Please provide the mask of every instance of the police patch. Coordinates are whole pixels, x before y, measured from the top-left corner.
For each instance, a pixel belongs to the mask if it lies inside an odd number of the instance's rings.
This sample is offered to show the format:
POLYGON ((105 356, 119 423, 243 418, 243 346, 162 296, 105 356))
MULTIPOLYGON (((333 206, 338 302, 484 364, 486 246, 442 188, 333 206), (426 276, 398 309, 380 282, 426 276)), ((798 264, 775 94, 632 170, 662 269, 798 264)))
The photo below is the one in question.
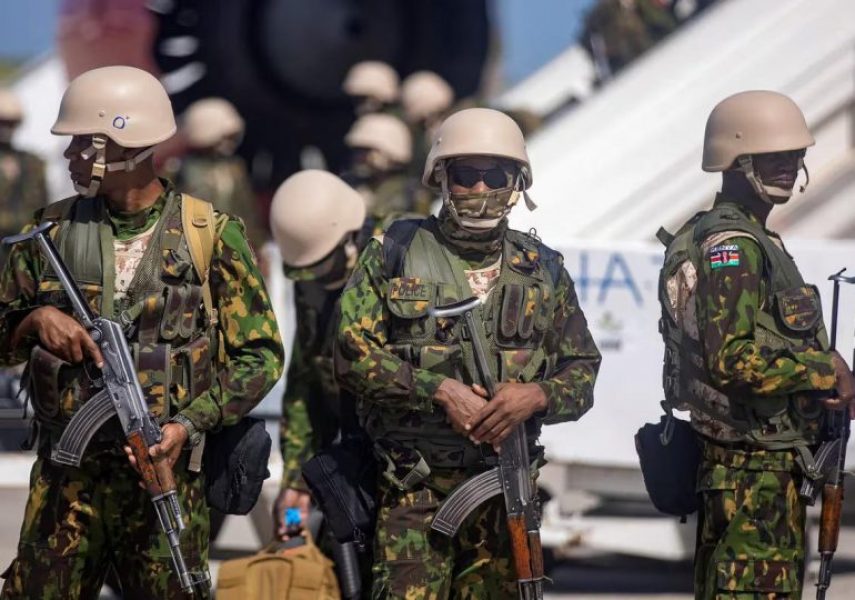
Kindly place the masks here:
POLYGON ((738 245, 734 244, 728 244, 712 247, 709 252, 708 257, 710 262, 710 266, 713 270, 725 267, 734 267, 740 265, 740 255, 738 245))

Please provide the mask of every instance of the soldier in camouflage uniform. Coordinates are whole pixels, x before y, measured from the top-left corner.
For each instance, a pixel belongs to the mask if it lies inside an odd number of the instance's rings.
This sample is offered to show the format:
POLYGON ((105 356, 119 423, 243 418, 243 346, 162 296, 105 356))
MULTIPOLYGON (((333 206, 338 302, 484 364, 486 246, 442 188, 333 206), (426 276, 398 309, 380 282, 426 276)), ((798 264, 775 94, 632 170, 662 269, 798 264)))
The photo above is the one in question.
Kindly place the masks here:
POLYGON ((790 197, 807 148, 815 143, 799 108, 788 97, 774 92, 754 91, 729 96, 714 108, 706 125, 703 170, 723 173, 723 187, 710 211, 698 214, 676 235, 689 234, 691 260, 666 284, 667 312, 684 315, 679 370, 688 381, 678 401, 691 410, 692 423, 702 442, 702 457, 697 484, 701 502, 695 566, 696 599, 801 598, 805 557, 805 501, 798 493, 804 477, 813 477, 811 447, 816 444, 825 407, 845 406, 855 396, 855 381, 840 354, 829 350, 816 287, 806 285, 779 237, 764 226, 770 210, 790 197))
POLYGON ((184 192, 211 202, 218 211, 240 217, 245 225, 247 237, 255 251, 261 250, 268 237, 259 214, 256 198, 243 159, 235 154, 244 132, 244 122, 234 107, 226 100, 219 98, 206 98, 193 103, 183 115, 181 131, 189 146, 189 150, 184 156, 168 165, 168 176, 174 179, 176 186, 184 192))
POLYGON ((414 198, 412 181, 406 172, 412 157, 412 138, 407 125, 397 117, 385 114, 369 114, 359 118, 345 137, 345 142, 351 150, 351 164, 349 170, 341 177, 361 194, 368 208, 369 215, 378 220, 412 211, 414 198))
MULTIPOLYGON (((33 154, 15 148, 12 144, 12 135, 23 119, 23 110, 19 100, 11 90, 0 89, 0 238, 19 233, 35 210, 45 206, 48 202, 44 162, 33 154)), ((9 368, 0 368, 0 403, 5 407, 18 405, 17 393, 21 377, 22 365, 9 368)), ((8 249, 5 245, 0 245, 0 271, 6 268, 8 249)))
MULTIPOLYGON (((12 135, 23 119, 23 112, 20 102, 10 90, 0 89, 0 238, 19 233, 34 212, 48 203, 44 162, 33 154, 14 148, 12 144, 12 135)), ((0 246, 0 268, 5 267, 8 251, 5 246, 0 246)))
MULTIPOLYGON (((49 219, 59 223, 52 233, 57 247, 94 311, 124 323, 150 410, 162 423, 162 442, 150 450, 155 460, 165 460, 172 466, 186 527, 181 536, 181 548, 191 571, 207 571, 208 513, 203 476, 189 462, 205 431, 234 424, 262 398, 279 376, 284 353, 268 296, 240 221, 223 213, 212 213, 216 232, 206 288, 192 258, 182 211, 186 199, 167 181, 156 178, 152 157, 153 146, 173 136, 175 124, 169 98, 157 79, 139 69, 118 66, 91 70, 72 81, 66 91, 52 133, 74 136, 65 154, 78 194, 38 212, 25 230, 49 219)), ((77 469, 51 463, 51 451, 69 420, 94 393, 88 374, 103 361, 99 349, 71 313, 68 298, 33 241, 12 248, 9 266, 0 279, 0 363, 9 364, 29 358, 30 383, 40 435, 17 557, 5 572, 1 598, 96 599, 108 569, 115 568, 125 598, 184 598, 156 514, 139 481, 117 421, 110 421, 96 433, 77 469)), ((197 228, 213 225, 196 217, 187 221, 197 228)))
POLYGON ((506 216, 533 180, 523 137, 513 120, 498 111, 479 108, 455 112, 441 126, 425 166, 423 184, 442 190, 443 207, 438 217, 396 223, 368 244, 343 294, 335 360, 338 382, 357 397, 360 421, 373 440, 383 473, 379 478, 379 512, 374 543, 374 598, 515 598, 517 590, 501 497, 478 507, 453 540, 429 529, 439 503, 461 481, 488 468, 495 459, 494 448, 518 425, 526 422, 535 470, 544 456, 536 441, 542 424, 578 419, 592 406, 594 381, 601 361, 560 254, 541 243, 536 237, 508 229, 506 216), (430 317, 428 308, 478 295, 486 302, 478 311, 499 391, 488 403, 474 362, 472 346, 457 320, 430 317))
POLYGON ((309 515, 310 495, 301 475, 302 465, 316 453, 332 444, 341 428, 340 391, 333 377, 332 356, 338 301, 345 283, 352 272, 359 252, 370 237, 373 227, 370 219, 366 221, 366 208, 361 196, 335 175, 321 170, 306 170, 291 176, 276 190, 271 208, 271 228, 281 252, 286 277, 294 281, 295 306, 297 327, 287 377, 287 387, 282 400, 282 417, 280 429, 280 448, 284 465, 281 490, 274 508, 274 522, 279 536, 287 535, 283 517, 286 508, 297 507, 303 512, 303 523, 309 515))

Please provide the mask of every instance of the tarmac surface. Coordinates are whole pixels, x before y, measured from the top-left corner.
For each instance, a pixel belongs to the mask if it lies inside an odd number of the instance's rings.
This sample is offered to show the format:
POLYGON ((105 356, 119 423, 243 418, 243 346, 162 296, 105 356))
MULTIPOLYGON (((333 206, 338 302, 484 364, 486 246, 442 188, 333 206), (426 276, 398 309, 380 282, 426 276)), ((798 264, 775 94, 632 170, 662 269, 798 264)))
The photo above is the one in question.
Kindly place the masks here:
MULTIPOLYGON (((554 582, 546 586, 545 600, 604 600, 613 598, 623 600, 689 600, 693 599, 691 563, 687 562, 669 562, 610 555, 559 562, 550 574, 554 582)), ((262 544, 261 540, 270 534, 264 530, 267 523, 268 506, 262 505, 255 513, 255 521, 250 517, 229 517, 212 554, 217 558, 253 554, 262 544)), ((26 490, 22 487, 0 487, 0 505, 4 508, 0 521, 0 570, 4 569, 14 556, 26 499, 26 490)), ((842 532, 838 551, 834 564, 835 575, 826 600, 852 600, 855 596, 855 527, 847 527, 842 532)), ((813 598, 815 577, 818 564, 813 562, 809 566, 808 580, 803 598, 813 598)), ((219 560, 211 560, 212 578, 215 582, 219 560)), ((115 598, 105 591, 102 595, 103 599, 115 598)))

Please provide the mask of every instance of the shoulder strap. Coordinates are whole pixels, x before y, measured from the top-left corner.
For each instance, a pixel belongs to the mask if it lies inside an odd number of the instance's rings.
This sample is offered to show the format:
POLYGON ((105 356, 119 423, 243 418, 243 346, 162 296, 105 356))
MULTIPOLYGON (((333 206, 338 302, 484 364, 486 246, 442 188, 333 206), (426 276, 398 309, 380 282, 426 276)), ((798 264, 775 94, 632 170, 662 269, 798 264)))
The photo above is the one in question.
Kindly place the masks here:
POLYGON ((389 279, 399 276, 403 271, 405 255, 416 233, 423 223, 424 219, 404 219, 396 221, 389 226, 383 237, 383 248, 384 278, 389 279))
POLYGON ((54 221, 54 222, 65 219, 70 213, 78 197, 79 196, 72 196, 49 204, 44 207, 41 217, 41 222, 50 221, 54 221))
POLYGON ((215 218, 213 204, 186 194, 182 194, 181 212, 182 226, 188 245, 193 264, 202 284, 203 305, 209 322, 213 323, 217 321, 216 309, 214 308, 209 279, 209 271, 216 242, 228 217, 222 214, 219 220, 215 218))

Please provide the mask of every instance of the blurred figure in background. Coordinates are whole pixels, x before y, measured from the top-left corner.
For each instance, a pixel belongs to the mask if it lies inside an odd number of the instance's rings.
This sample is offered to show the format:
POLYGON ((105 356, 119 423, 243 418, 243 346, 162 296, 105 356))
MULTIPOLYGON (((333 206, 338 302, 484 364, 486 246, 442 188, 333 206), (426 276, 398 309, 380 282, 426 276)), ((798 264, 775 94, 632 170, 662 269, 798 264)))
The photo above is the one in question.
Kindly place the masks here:
POLYGON ((394 108, 398 100, 400 81, 397 72, 389 65, 380 61, 364 61, 354 65, 349 71, 342 85, 343 91, 354 100, 356 114, 361 116, 367 114, 388 111, 394 108))
MULTIPOLYGON (((0 88, 0 238, 19 233, 32 218, 34 213, 48 203, 48 196, 45 178, 45 166, 43 161, 35 155, 15 148, 12 143, 13 134, 23 119, 23 110, 20 102, 12 91, 0 88)), ((17 406, 21 374, 23 366, 8 368, 0 368, 0 407, 7 408, 17 406)), ((0 271, 5 270, 8 254, 8 247, 0 243, 0 271)))
POLYGON ((413 187, 408 176, 408 170, 412 155, 412 137, 406 124, 398 118, 387 114, 368 114, 359 118, 345 137, 345 142, 352 152, 351 165, 342 178, 362 195, 370 215, 380 220, 392 215, 413 211, 413 187))
MULTIPOLYGON (((20 102, 13 92, 7 89, 0 89, 0 237, 17 234, 32 218, 35 211, 45 206, 49 202, 45 178, 45 166, 43 161, 35 155, 15 148, 12 143, 13 134, 23 119, 23 110, 20 102)), ((8 251, 6 246, 0 244, 0 268, 5 268, 8 251)))
POLYGON ((623 68, 658 42, 676 28, 677 22, 672 12, 672 0, 599 0, 586 17, 582 37, 583 44, 588 48, 600 71, 600 79, 606 79, 623 68))
POLYGON ((424 216, 428 216, 434 195, 427 189, 419 185, 422 169, 432 142, 433 134, 451 107, 455 99, 454 91, 444 79, 433 71, 417 71, 406 77, 401 86, 401 103, 404 116, 410 126, 413 139, 413 156, 411 162, 410 176, 413 181, 413 211, 424 216))
POLYGON ((181 122, 181 131, 189 147, 189 151, 166 167, 177 187, 196 197, 204 198, 211 202, 217 210, 240 217, 244 222, 248 239, 255 250, 259 251, 269 237, 259 218, 255 197, 244 161, 234 153, 242 140, 244 129, 244 121, 232 104, 222 98, 206 98, 193 103, 186 111, 181 122))

